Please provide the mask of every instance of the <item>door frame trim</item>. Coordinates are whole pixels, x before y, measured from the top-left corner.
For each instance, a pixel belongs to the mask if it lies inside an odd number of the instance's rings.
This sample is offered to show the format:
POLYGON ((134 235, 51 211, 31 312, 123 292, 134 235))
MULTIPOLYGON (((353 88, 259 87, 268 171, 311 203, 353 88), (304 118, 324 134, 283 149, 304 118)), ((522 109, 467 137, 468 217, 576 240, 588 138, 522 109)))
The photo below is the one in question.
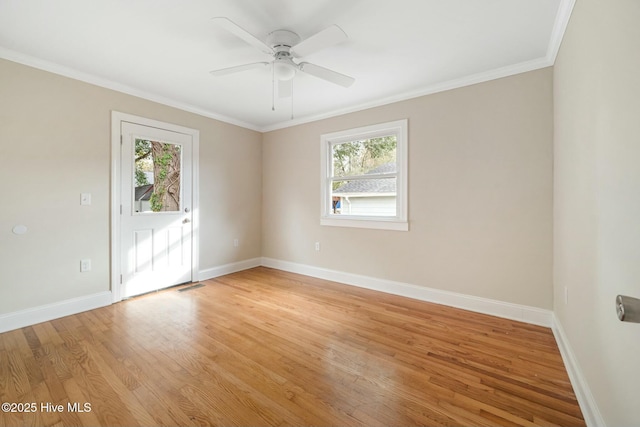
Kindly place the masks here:
POLYGON ((122 287, 120 279, 122 273, 120 264, 121 256, 121 241, 120 237, 121 229, 120 205, 121 191, 121 123, 126 122, 190 135, 192 140, 192 237, 191 241, 192 247, 192 254, 191 277, 194 282, 199 280, 199 131, 195 129, 116 111, 111 111, 111 190, 110 223, 111 236, 110 249, 110 267, 111 275, 110 280, 113 302, 122 301, 122 287))

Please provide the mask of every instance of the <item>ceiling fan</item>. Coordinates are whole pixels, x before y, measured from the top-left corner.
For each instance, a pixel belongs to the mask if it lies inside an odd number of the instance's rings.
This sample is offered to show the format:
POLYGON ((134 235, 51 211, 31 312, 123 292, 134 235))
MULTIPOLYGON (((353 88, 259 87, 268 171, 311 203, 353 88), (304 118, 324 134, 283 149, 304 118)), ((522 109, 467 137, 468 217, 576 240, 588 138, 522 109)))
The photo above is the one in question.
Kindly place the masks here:
POLYGON ((349 87, 355 82, 354 78, 308 62, 295 62, 294 59, 300 58, 325 48, 345 41, 349 38, 339 26, 333 25, 304 40, 296 33, 286 30, 277 30, 269 33, 264 42, 230 20, 224 17, 217 17, 212 19, 215 24, 266 54, 270 55, 274 58, 269 62, 256 62, 210 71, 213 76, 221 76, 256 68, 266 68, 271 65, 275 89, 275 80, 278 80, 279 97, 286 97, 291 96, 292 87, 291 83, 297 71, 302 72, 344 87, 349 87))

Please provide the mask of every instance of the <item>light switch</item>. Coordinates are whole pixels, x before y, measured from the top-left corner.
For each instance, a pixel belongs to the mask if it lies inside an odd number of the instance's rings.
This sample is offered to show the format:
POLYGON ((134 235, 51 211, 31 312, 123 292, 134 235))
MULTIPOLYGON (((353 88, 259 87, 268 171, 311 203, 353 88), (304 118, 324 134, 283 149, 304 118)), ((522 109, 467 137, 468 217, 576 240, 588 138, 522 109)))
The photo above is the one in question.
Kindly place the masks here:
POLYGON ((81 205, 91 205, 91 193, 81 193, 81 205))

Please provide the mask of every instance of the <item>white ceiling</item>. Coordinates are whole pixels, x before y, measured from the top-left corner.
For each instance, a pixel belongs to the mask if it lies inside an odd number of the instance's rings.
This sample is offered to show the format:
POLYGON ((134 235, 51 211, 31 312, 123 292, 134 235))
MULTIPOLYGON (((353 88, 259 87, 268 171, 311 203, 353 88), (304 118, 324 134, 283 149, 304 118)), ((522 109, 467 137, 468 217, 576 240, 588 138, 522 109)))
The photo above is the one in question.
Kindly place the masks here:
POLYGON ((575 0, 153 0, 0 0, 0 57, 114 89, 257 130, 265 131, 544 67, 553 63, 575 0), (271 73, 268 68, 250 70, 228 76, 214 77, 208 71, 246 63, 271 60, 268 56, 214 24, 211 17, 227 17, 262 40, 273 30, 286 29, 296 32, 304 39, 333 24, 340 26, 349 36, 348 41, 312 54, 303 60, 355 77, 356 81, 349 89, 298 72, 295 78, 292 121, 290 98, 276 99, 276 110, 272 111, 271 73))

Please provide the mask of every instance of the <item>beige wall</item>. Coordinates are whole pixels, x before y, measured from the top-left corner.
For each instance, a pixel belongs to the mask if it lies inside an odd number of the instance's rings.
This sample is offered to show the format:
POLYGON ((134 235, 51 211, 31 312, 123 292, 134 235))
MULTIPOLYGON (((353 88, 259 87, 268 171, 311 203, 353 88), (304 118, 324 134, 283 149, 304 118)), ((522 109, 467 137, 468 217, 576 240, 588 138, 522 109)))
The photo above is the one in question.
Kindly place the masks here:
POLYGON ((554 311, 564 330, 605 422, 609 426, 637 425, 640 418, 638 387, 640 383, 640 325, 618 322, 613 304, 618 293, 640 298, 640 77, 640 3, 635 0, 618 0, 611 2, 581 0, 576 3, 554 70, 555 127, 554 244, 554 311), (565 287, 569 293, 569 303, 564 302, 565 287))
POLYGON ((537 71, 276 131, 265 133, 263 148, 263 256, 288 261, 547 309, 552 308, 552 69, 537 71), (320 226, 320 134, 404 118, 409 119, 409 232, 388 231, 320 226), (314 251, 314 241, 321 241, 321 252, 314 251))
POLYGON ((0 284, 0 314, 109 290, 109 224, 110 110, 116 110, 201 130, 200 182, 201 186, 201 269, 262 256, 537 307, 552 308, 551 276, 552 90, 550 68, 273 132, 262 134, 7 61, 0 61, 0 78, 3 100, 0 104, 0 157, 9 160, 0 171, 2 182, 8 183, 0 216, 0 284), (409 118, 409 233, 319 226, 319 138, 322 133, 404 118, 409 118), (94 205, 82 208, 78 202, 80 192, 92 192, 94 205), (93 259, 92 273, 78 273, 81 257, 93 259), (28 234, 15 236, 10 229, 17 224, 28 225, 28 234), (313 242, 321 241, 322 251, 315 252, 313 242), (232 241, 238 236, 241 248, 233 248, 232 241))
POLYGON ((201 270, 261 256, 543 308, 553 308, 607 425, 633 425, 640 417, 636 391, 640 378, 637 356, 640 352, 640 326, 617 321, 613 301, 618 292, 640 298, 640 166, 640 55, 640 4, 635 0, 600 1, 579 0, 576 6, 554 69, 545 69, 281 130, 262 134, 0 59, 0 180, 3 184, 0 208, 0 315, 109 290, 109 221, 110 111, 114 110, 200 129, 201 270), (320 134, 404 118, 409 118, 409 233, 319 226, 320 134), (80 192, 92 192, 94 202, 89 208, 78 205, 80 192), (79 259, 92 258, 93 272, 79 274, 79 259), (17 223, 29 226, 29 233, 18 237, 10 231, 17 223), (321 252, 314 251, 314 241, 321 241, 321 252), (233 249, 233 238, 240 238, 241 246, 233 249))
POLYGON ((236 261, 259 257, 261 249, 261 177, 262 173, 261 134, 214 120, 0 59, 0 180, 3 184, 0 207, 0 314, 8 313, 109 290, 109 257, 110 133, 111 109, 197 129, 200 133, 200 209, 201 226, 200 268, 205 269, 236 261), (79 273, 79 260, 91 257, 93 270, 88 273, 79 273), (80 192, 92 192, 92 206, 79 206, 80 192), (16 224, 25 224, 29 230, 26 235, 14 235, 11 230, 16 224), (233 248, 234 237, 240 238, 240 248, 233 248))

